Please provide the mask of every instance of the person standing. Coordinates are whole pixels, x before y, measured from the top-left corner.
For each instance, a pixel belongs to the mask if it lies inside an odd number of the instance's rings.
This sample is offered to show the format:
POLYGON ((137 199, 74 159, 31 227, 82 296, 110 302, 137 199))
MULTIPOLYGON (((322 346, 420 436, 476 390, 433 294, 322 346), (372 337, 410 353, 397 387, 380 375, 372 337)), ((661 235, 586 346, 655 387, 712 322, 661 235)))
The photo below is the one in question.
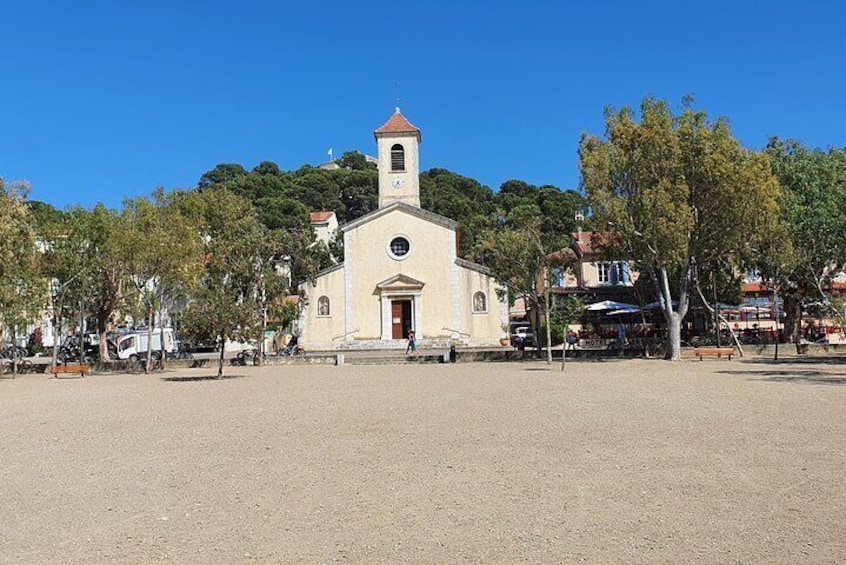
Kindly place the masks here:
POLYGON ((617 338, 620 349, 625 349, 628 343, 625 325, 622 323, 618 323, 617 334, 617 338))
POLYGON ((416 353, 416 348, 415 333, 412 329, 408 333, 408 338, 406 352, 406 356, 410 353, 412 354, 416 353))
POLYGON ((578 337, 573 329, 569 330, 566 338, 567 346, 567 350, 576 350, 576 345, 578 342, 578 337))

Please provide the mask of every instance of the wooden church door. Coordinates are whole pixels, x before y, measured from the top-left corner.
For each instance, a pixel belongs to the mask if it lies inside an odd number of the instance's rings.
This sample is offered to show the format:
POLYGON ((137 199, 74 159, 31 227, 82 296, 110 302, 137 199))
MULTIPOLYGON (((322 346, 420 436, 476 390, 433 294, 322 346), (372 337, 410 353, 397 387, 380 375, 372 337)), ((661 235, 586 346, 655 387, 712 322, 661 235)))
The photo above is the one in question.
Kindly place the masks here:
POLYGON ((392 330, 392 339, 404 339, 408 337, 408 332, 411 328, 411 301, 407 300, 394 300, 391 304, 392 330))

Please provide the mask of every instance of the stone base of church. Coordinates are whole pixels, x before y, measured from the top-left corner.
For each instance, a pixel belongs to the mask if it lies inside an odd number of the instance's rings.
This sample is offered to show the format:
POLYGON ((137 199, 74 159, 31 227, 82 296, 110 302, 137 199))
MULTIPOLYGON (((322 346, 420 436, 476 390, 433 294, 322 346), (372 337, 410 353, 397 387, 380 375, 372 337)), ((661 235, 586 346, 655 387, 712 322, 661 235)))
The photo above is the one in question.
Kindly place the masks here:
MULTIPOLYGON (((326 351, 363 351, 386 350, 405 350, 407 346, 407 340, 356 340, 328 343, 307 343, 303 345, 307 351, 315 350, 326 351)), ((422 339, 417 341, 417 350, 440 349, 447 349, 453 346, 457 348, 500 347, 499 339, 452 339, 446 338, 422 339)))

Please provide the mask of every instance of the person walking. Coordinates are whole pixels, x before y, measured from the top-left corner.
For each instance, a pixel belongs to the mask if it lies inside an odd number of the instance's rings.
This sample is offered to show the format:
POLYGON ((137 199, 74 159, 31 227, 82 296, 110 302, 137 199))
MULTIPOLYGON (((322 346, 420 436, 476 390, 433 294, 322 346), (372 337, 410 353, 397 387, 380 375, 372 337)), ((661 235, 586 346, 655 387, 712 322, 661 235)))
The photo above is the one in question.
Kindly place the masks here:
POLYGON ((406 355, 409 355, 409 353, 414 354, 416 353, 416 348, 415 333, 412 329, 408 333, 408 338, 406 351, 406 355))

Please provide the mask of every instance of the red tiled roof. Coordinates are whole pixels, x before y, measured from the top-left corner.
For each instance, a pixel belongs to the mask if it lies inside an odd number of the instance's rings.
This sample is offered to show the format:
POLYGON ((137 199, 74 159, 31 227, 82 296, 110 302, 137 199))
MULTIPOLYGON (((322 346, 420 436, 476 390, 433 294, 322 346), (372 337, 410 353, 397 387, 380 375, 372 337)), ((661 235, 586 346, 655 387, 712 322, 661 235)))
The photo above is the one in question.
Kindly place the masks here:
POLYGON ((378 138, 380 134, 401 133, 414 133, 418 136, 418 141, 421 141, 421 134, 420 130, 406 119, 397 108, 395 112, 387 122, 382 126, 374 131, 374 135, 378 138))
POLYGON ((601 253, 611 234, 596 232, 579 232, 571 234, 572 240, 571 248, 575 247, 574 251, 579 255, 595 253, 601 253))
POLYGON ((334 211, 316 211, 314 212, 310 212, 310 219, 311 223, 321 223, 329 221, 332 216, 334 215, 334 211))
POLYGON ((565 259, 571 259, 576 258, 575 252, 570 248, 565 248, 558 251, 556 251, 547 255, 546 258, 551 261, 557 261, 565 259))
POLYGON ((742 288, 744 292, 765 292, 769 289, 764 288, 763 284, 757 283, 745 283, 742 288))

